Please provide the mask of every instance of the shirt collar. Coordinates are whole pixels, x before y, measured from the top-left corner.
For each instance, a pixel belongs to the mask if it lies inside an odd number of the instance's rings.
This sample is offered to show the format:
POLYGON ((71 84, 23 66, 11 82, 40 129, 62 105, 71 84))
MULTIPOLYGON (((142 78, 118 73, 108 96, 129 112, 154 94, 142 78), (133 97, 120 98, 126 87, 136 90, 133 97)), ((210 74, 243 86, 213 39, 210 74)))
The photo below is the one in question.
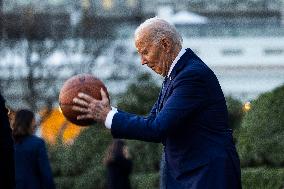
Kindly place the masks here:
POLYGON ((167 75, 167 77, 169 77, 174 67, 180 58, 186 51, 184 48, 182 48, 177 56, 171 65, 169 71, 167 75))

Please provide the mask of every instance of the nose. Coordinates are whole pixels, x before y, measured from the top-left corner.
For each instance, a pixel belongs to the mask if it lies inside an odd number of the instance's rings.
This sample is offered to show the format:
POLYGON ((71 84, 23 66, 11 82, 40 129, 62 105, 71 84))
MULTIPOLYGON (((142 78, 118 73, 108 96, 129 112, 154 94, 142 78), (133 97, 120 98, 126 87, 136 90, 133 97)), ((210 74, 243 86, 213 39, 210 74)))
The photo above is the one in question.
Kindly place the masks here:
POLYGON ((144 65, 146 64, 147 66, 147 60, 145 58, 141 57, 141 64, 144 65))

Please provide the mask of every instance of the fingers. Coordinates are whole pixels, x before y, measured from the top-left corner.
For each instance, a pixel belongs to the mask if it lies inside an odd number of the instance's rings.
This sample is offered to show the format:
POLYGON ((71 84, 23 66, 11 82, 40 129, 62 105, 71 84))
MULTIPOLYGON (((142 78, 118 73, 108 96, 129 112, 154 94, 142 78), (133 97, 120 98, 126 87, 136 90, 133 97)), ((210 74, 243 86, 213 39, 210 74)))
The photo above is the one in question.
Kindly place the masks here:
POLYGON ((77 106, 72 106, 72 110, 84 113, 89 113, 89 109, 83 107, 77 106))
POLYGON ((93 119, 93 116, 90 114, 83 114, 85 115, 81 115, 77 116, 77 120, 88 119, 93 119))
POLYGON ((80 115, 77 116, 77 120, 88 119, 93 119, 97 121, 104 121, 106 116, 105 113, 111 110, 111 108, 109 104, 109 100, 106 92, 101 88, 100 93, 101 91, 101 94, 102 100, 98 100, 92 97, 87 94, 83 93, 79 93, 78 96, 73 99, 74 106, 73 104, 72 109, 73 110, 79 112, 80 115))
POLYGON ((92 118, 93 118, 92 115, 92 113, 91 115, 89 109, 78 106, 74 106, 73 105, 72 110, 77 111, 82 113, 86 113, 78 116, 77 115, 77 120, 92 118))
POLYGON ((78 98, 79 97, 83 99, 88 102, 91 102, 95 100, 94 98, 84 93, 79 92, 81 93, 78 94, 78 98))
POLYGON ((73 99, 73 102, 81 106, 86 107, 88 106, 88 103, 85 101, 76 97, 73 99))
POLYGON ((108 102, 109 100, 105 91, 101 88, 100 93, 101 91, 102 101, 104 102, 108 102))
POLYGON ((77 98, 76 96, 73 100, 73 102, 77 105, 81 106, 82 107, 89 108, 89 107, 91 103, 95 103, 99 102, 99 101, 88 95, 84 93, 79 93, 77 98))

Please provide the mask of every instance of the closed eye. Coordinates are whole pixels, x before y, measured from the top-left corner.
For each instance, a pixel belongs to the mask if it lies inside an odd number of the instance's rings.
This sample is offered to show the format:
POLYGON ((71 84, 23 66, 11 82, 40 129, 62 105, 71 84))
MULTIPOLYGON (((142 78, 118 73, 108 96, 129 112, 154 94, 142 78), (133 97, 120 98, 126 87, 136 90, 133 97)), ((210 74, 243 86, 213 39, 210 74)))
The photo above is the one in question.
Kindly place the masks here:
POLYGON ((147 55, 148 53, 147 49, 146 51, 145 49, 144 52, 143 50, 141 54, 143 55, 147 55))

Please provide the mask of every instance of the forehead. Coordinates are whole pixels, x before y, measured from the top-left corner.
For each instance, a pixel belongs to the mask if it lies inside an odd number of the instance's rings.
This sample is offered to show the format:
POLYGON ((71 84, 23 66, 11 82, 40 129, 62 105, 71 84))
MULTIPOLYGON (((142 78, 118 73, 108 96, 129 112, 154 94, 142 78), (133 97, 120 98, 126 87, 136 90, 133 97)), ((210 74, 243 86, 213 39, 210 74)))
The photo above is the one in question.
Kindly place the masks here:
POLYGON ((135 37, 135 44, 137 48, 139 46, 140 47, 149 45, 150 42, 149 37, 149 32, 146 28, 141 30, 140 30, 135 37))
POLYGON ((138 51, 140 51, 144 49, 148 46, 146 41, 142 40, 144 39, 140 40, 139 39, 135 41, 135 45, 138 51))

